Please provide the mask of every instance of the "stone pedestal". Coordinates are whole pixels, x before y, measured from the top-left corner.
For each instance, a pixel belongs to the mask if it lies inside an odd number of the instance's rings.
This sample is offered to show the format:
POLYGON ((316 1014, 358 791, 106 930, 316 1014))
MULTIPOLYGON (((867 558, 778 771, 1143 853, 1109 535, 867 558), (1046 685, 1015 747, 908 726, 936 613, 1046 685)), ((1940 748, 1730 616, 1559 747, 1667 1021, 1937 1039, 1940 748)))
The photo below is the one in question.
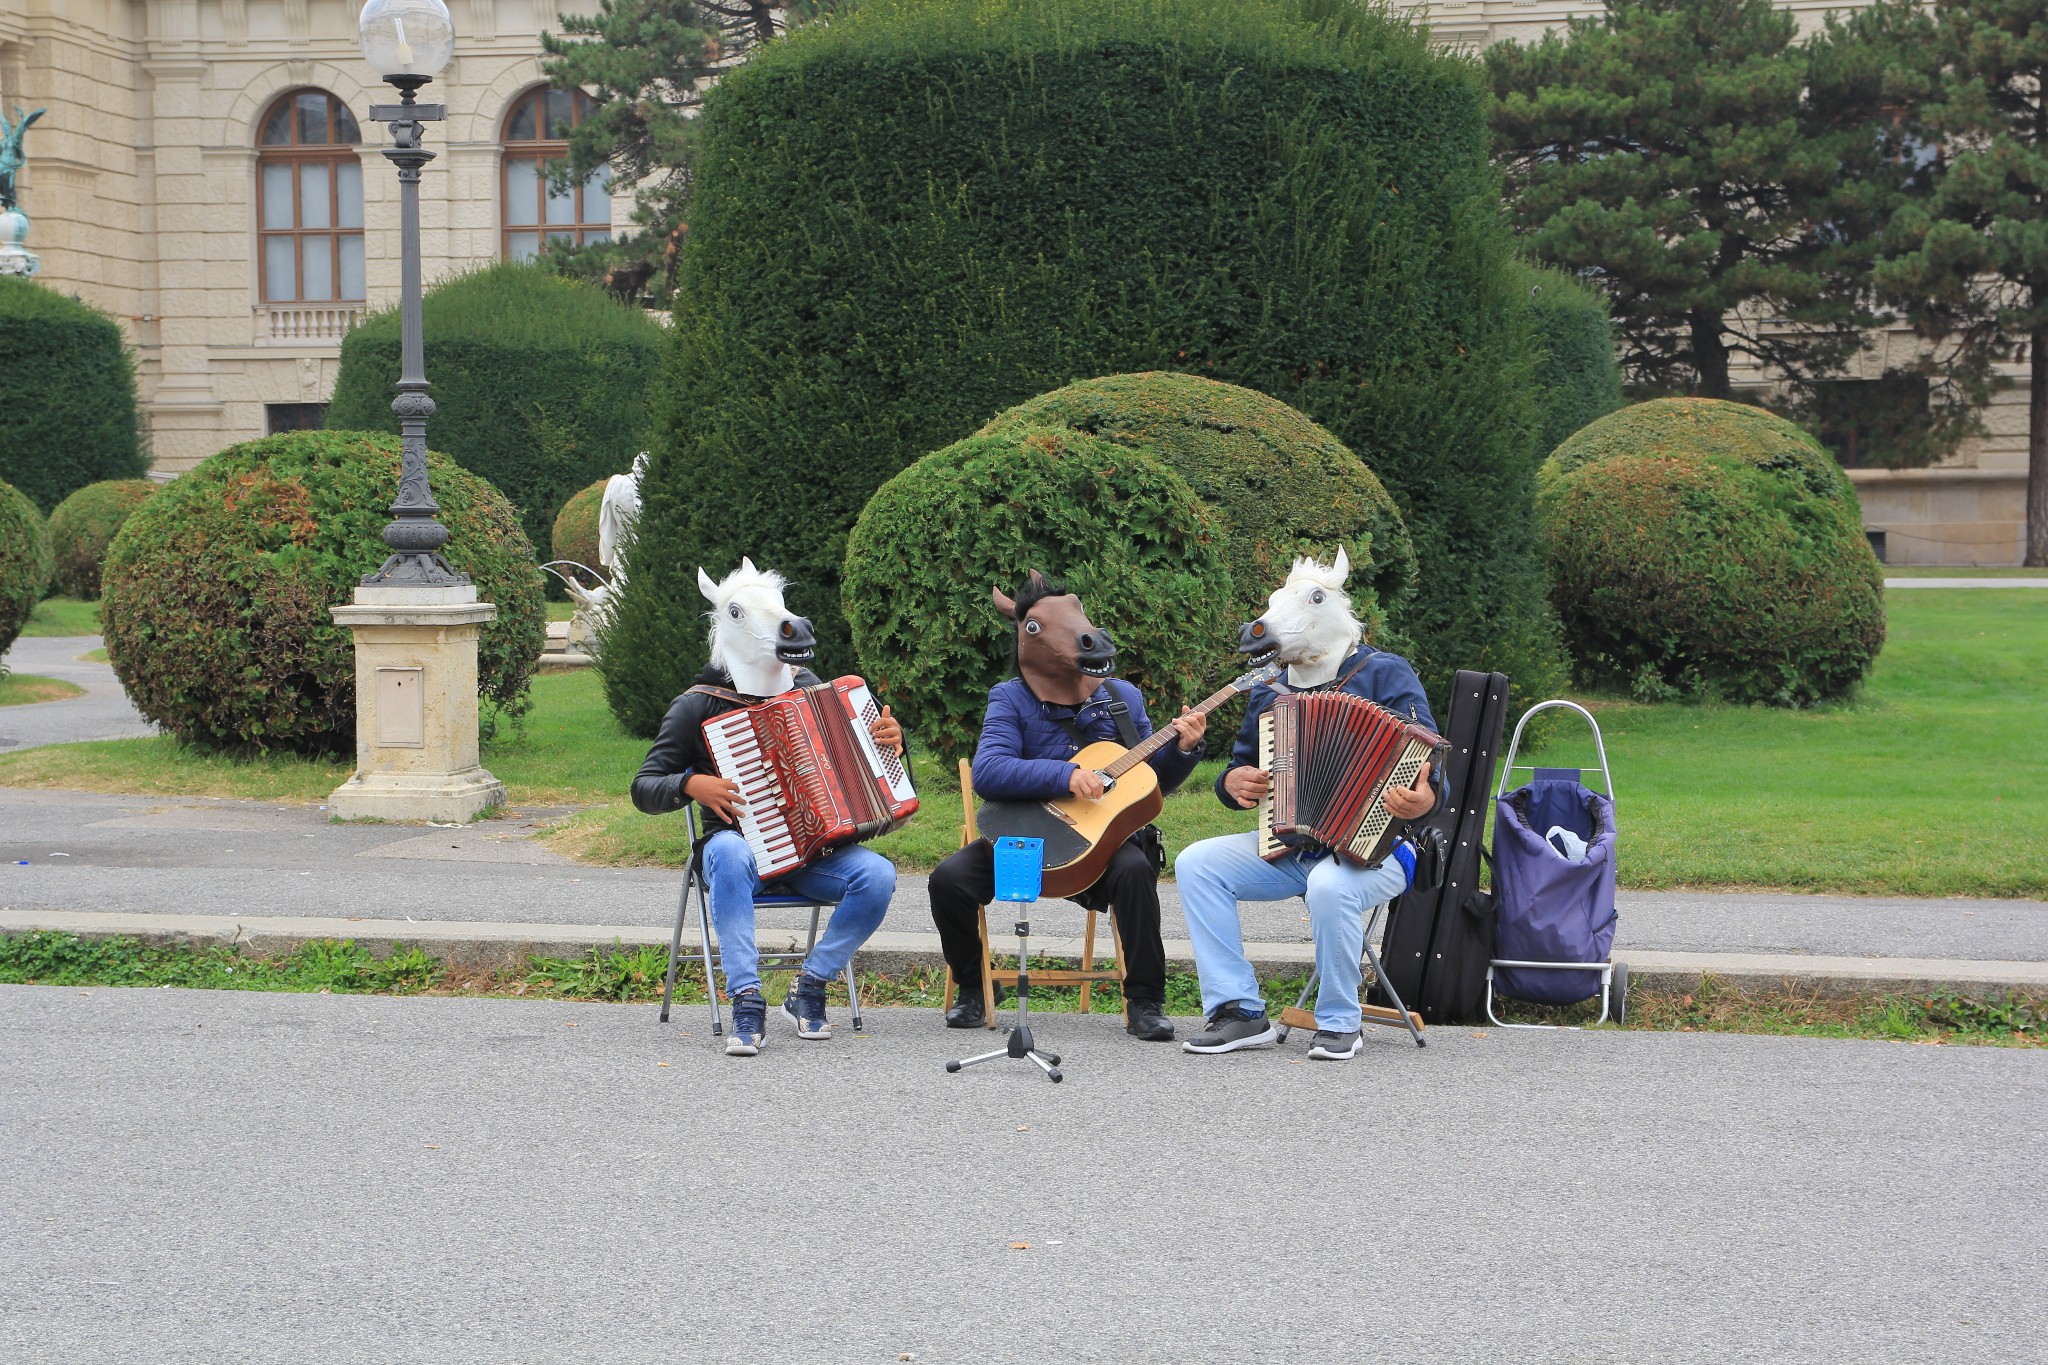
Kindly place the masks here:
POLYGON ((411 821, 465 822, 505 801, 505 786, 479 764, 477 642, 480 625, 495 618, 496 606, 478 601, 474 585, 441 588, 364 586, 356 588, 352 604, 331 608, 335 622, 353 630, 356 656, 358 769, 331 797, 330 806, 339 817, 411 821))

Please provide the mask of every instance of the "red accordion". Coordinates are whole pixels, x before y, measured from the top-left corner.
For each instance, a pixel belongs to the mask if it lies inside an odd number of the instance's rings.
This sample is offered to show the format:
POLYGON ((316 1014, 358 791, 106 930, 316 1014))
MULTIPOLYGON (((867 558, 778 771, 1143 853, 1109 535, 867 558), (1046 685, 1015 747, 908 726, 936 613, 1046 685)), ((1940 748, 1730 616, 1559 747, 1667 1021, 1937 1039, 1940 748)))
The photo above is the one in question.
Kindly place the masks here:
POLYGON ((1279 694, 1259 718, 1260 764, 1273 781, 1259 808, 1259 855, 1271 861, 1287 854, 1303 841, 1324 847, 1350 862, 1371 867, 1387 857, 1404 823, 1393 817, 1380 799, 1391 788, 1412 786, 1422 765, 1446 745, 1440 735, 1364 699, 1340 691, 1279 694))
POLYGON ((869 839, 898 828, 919 806, 902 756, 879 749, 868 730, 881 712, 863 678, 846 676, 711 718, 703 723, 704 738, 720 775, 737 784, 746 807, 737 824, 755 856, 757 874, 764 880, 791 872, 832 848, 869 839))

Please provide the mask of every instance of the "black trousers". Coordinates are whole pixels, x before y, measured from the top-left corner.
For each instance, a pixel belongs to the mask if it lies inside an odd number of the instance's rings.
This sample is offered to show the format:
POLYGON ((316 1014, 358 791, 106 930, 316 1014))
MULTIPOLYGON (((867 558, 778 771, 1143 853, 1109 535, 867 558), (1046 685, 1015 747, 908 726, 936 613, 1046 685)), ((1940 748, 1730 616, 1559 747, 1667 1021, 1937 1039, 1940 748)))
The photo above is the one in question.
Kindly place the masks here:
MULTIPOLYGON (((1074 901, 1099 907, 1108 901, 1121 936, 1125 970, 1124 993, 1128 1000, 1163 1004, 1165 967, 1157 886, 1158 870, 1149 852, 1134 838, 1118 848, 1100 879, 1074 901)), ((930 875, 928 888, 934 922, 940 937, 943 955, 961 990, 980 990, 982 963, 977 909, 991 900, 994 889, 992 845, 983 838, 947 857, 930 875)))

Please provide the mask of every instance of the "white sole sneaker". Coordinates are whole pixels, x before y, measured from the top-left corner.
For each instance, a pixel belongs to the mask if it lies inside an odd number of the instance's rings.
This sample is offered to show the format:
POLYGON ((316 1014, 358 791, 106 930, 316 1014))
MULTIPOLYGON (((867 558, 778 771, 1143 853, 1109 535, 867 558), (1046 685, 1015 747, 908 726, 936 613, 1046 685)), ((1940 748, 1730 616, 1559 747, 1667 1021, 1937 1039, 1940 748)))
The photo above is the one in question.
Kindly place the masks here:
POLYGON ((1319 1041, 1312 1045, 1307 1054, 1310 1059, 1323 1060, 1348 1060, 1356 1056, 1362 1048, 1362 1034, 1356 1033, 1350 1035, 1349 1048, 1331 1046, 1319 1041))
POLYGON ((1251 1034, 1216 1045, 1198 1045, 1198 1039, 1190 1039, 1182 1043, 1183 1051, 1204 1055, 1226 1053, 1241 1050, 1275 1047, 1279 1041, 1276 1029, 1269 1023, 1261 1033, 1251 1034))
POLYGON ((807 1031, 805 1022, 792 1007, 786 998, 782 1008, 783 1014, 792 1024, 799 1039, 810 1041, 829 1040, 832 1036, 832 1027, 828 1020, 817 1031, 807 1031))
POLYGON ((726 1055, 743 1057, 759 1055, 760 1037, 735 1033, 728 1035, 725 1049, 726 1055))

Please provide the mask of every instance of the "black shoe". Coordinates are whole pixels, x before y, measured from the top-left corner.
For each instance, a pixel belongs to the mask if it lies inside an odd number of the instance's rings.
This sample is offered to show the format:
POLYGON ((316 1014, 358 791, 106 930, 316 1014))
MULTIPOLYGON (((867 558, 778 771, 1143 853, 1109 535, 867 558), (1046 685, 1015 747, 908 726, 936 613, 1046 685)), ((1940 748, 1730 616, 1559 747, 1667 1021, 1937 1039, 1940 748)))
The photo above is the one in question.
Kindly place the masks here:
POLYGON ((944 1018, 945 1026, 951 1029, 982 1028, 986 1023, 986 1016, 980 983, 976 982, 972 987, 958 987, 954 1005, 946 1011, 944 1018))
POLYGON ((1133 1000, 1127 1003, 1126 1032, 1144 1041, 1172 1041, 1174 1037, 1174 1025, 1159 1002, 1133 1000))

